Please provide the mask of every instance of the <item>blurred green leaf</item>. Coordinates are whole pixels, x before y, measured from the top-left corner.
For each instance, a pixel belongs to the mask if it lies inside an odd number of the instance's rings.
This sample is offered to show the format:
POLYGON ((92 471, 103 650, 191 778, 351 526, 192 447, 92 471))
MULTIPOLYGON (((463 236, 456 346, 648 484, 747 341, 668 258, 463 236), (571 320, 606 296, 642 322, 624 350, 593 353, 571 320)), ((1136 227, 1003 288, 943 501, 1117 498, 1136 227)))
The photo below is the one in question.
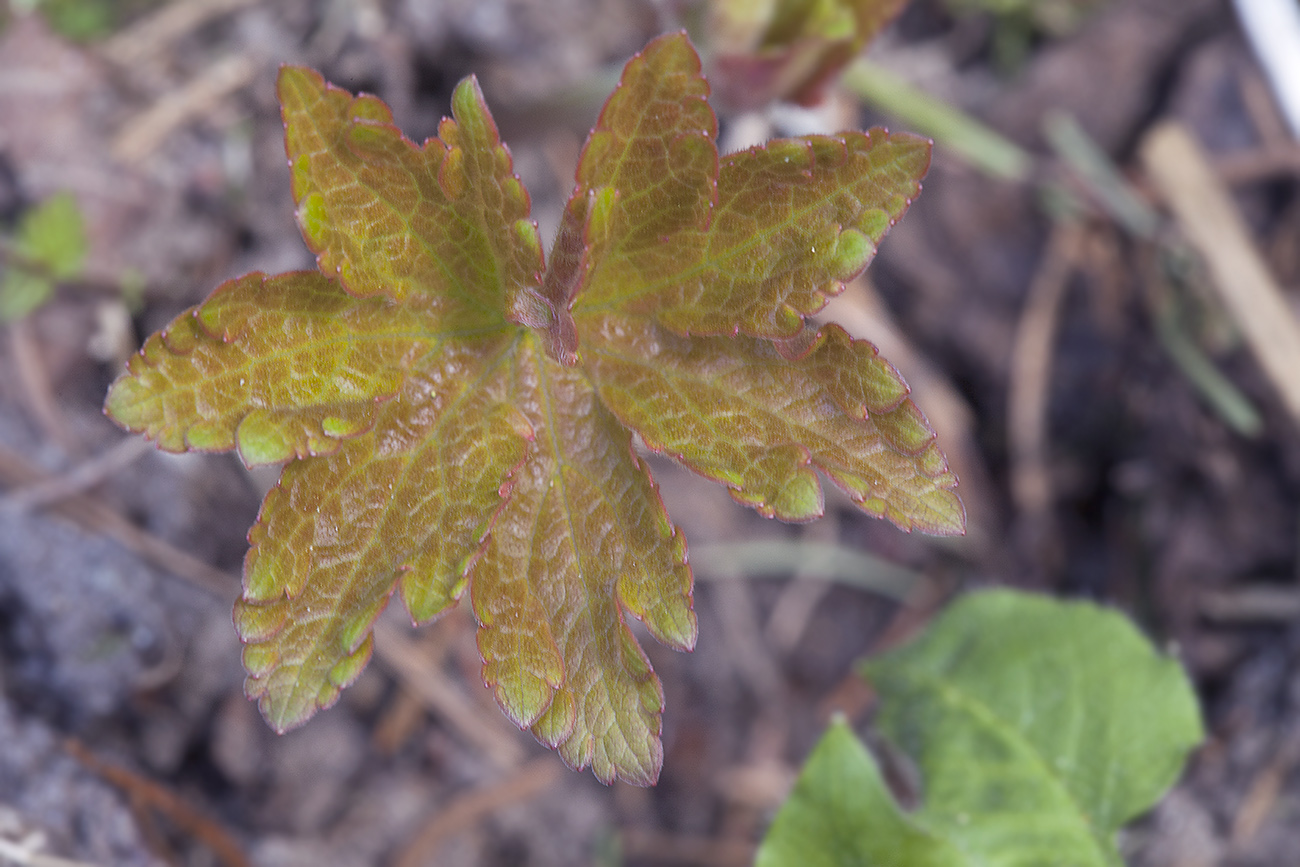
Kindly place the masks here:
POLYGON ((961 855, 948 843, 923 829, 900 810, 884 783, 876 762, 842 719, 833 722, 806 763, 792 794, 777 816, 757 855, 756 867, 839 867, 843 865, 904 865, 911 867, 958 864, 961 855))
POLYGON ((87 251, 87 243, 82 215, 75 198, 69 193, 61 191, 29 211, 20 223, 16 239, 19 255, 34 265, 43 269, 55 280, 72 279, 80 274, 87 251))
POLYGON ((1068 603, 1007 591, 974 593, 953 605, 920 639, 862 667, 882 695, 878 729, 915 762, 923 778, 924 802, 914 814, 903 814, 881 784, 875 764, 843 725, 833 725, 810 759, 791 798, 781 810, 758 856, 761 867, 810 864, 861 865, 1121 865, 1115 838, 1120 827, 1154 805, 1180 773, 1188 752, 1204 737, 1198 706, 1178 661, 1158 653, 1123 616, 1088 603, 1068 603))
POLYGON ((0 320, 11 321, 22 318, 41 306, 49 298, 53 291, 53 284, 47 277, 17 268, 6 271, 0 285, 0 320))
POLYGON ((81 274, 88 247, 82 215, 75 199, 70 193, 60 192, 28 211, 21 220, 12 243, 12 255, 0 286, 0 318, 10 320, 27 315, 47 300, 58 282, 75 278, 81 274))
POLYGON ((1196 700, 1178 661, 1158 653, 1123 615, 1085 602, 1064 602, 1007 591, 992 591, 966 596, 947 611, 921 639, 862 667, 882 694, 879 729, 916 761, 926 782, 926 823, 976 859, 997 857, 1001 863, 1119 864, 1114 835, 1121 826, 1154 805, 1178 777, 1188 752, 1204 737, 1196 700))
POLYGON ((39 11, 53 30, 66 39, 80 43, 94 42, 109 37, 127 23, 164 4, 169 0, 9 0, 11 7, 20 8, 24 12, 39 11))
POLYGON ((111 34, 114 28, 113 3, 108 0, 41 0, 39 7, 52 28, 67 39, 79 42, 93 41, 111 34))
POLYGON ((848 90, 881 111, 902 121, 912 128, 934 138, 941 147, 948 148, 987 175, 1013 181, 1028 181, 1033 165, 1033 158, 1016 144, 971 116, 916 88, 888 69, 860 57, 845 71, 842 81, 848 90))

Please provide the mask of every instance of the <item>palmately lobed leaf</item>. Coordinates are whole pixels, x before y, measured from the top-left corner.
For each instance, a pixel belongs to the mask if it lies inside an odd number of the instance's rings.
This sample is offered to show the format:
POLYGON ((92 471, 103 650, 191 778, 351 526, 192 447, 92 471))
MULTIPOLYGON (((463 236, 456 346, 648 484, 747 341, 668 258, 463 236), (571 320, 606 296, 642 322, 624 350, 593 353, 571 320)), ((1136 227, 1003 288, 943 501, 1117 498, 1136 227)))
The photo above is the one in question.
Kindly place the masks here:
POLYGON ((511 718, 560 753, 575 768, 591 764, 598 778, 648 784, 658 777, 663 755, 658 739, 663 690, 624 620, 624 610, 642 620, 659 641, 686 651, 695 646, 696 628, 684 542, 670 522, 651 478, 632 452, 630 436, 601 405, 585 376, 534 348, 519 355, 512 402, 530 416, 536 433, 535 453, 513 482, 511 497, 494 526, 482 560, 475 567, 472 591, 486 680, 511 718), (523 660, 524 666, 499 664, 502 659, 523 660))
MULTIPOLYGON (((702 231, 681 231, 655 245, 620 256, 612 239, 608 261, 575 304, 575 313, 612 308, 654 316, 663 324, 681 333, 728 335, 738 332, 758 337, 787 338, 800 332, 805 317, 817 312, 869 263, 886 231, 899 220, 920 190, 919 179, 929 166, 929 143, 923 138, 877 131, 776 141, 722 159, 717 179, 717 202, 711 221, 702 231)), ((603 237, 617 238, 618 220, 611 218, 608 225, 590 229, 595 250, 600 251, 603 237)))
POLYGON ((437 345, 437 337, 425 330, 417 309, 395 307, 381 298, 361 300, 346 295, 337 284, 312 271, 269 276, 256 272, 221 285, 203 304, 184 313, 148 341, 128 365, 128 375, 115 382, 106 401, 107 412, 122 425, 156 440, 167 452, 237 450, 249 466, 335 452, 344 438, 359 434, 372 426, 377 402, 394 396, 414 360, 437 345))
POLYGON ((822 512, 821 471, 868 513, 932 533, 959 532, 964 519, 953 476, 901 378, 870 346, 831 326, 814 333, 803 322, 870 260, 880 239, 914 197, 929 157, 925 141, 878 132, 784 141, 718 161, 715 120, 698 58, 683 33, 656 39, 629 64, 584 149, 547 270, 527 198, 474 79, 459 84, 437 137, 418 145, 401 136, 382 101, 334 88, 313 71, 285 67, 279 85, 299 223, 321 271, 232 280, 147 342, 106 400, 110 416, 171 450, 237 448, 249 464, 289 460, 254 525, 235 622, 245 646, 246 688, 276 730, 287 730, 333 702, 371 657, 373 621, 397 592, 416 623, 437 617, 470 592, 486 683, 508 717, 577 767, 590 765, 599 779, 651 784, 661 771, 663 690, 627 622, 633 616, 667 646, 689 651, 697 633, 686 547, 632 443, 633 435, 730 488, 735 500, 785 520, 806 520, 822 512))
POLYGON ((373 96, 355 96, 326 84, 315 71, 285 67, 278 83, 299 222, 324 274, 335 274, 353 295, 384 295, 400 300, 419 293, 437 305, 435 316, 447 327, 478 329, 503 326, 514 293, 536 281, 543 265, 535 224, 528 220, 529 197, 517 177, 473 77, 459 84, 453 97, 454 119, 443 119, 437 137, 417 147, 398 131, 386 106, 373 96))
POLYGON ((935 444, 933 431, 909 398, 905 384, 867 342, 851 341, 842 329, 828 325, 801 359, 789 359, 767 342, 746 338, 680 337, 642 317, 610 316, 579 319, 586 328, 585 362, 606 405, 651 447, 728 486, 737 501, 786 521, 808 521, 823 514, 823 495, 814 470, 822 470, 867 513, 887 518, 901 528, 941 534, 961 533, 965 510, 953 489, 957 482, 935 444))
POLYGON ((467 588, 466 576, 493 516, 502 507, 503 485, 524 459, 532 430, 520 414, 499 399, 500 346, 493 363, 447 352, 439 365, 412 375, 400 395, 383 407, 373 431, 350 441, 328 459, 290 464, 268 496, 251 534, 243 597, 236 607, 236 625, 245 644, 248 696, 259 698, 266 717, 281 731, 303 722, 318 707, 328 706, 359 672, 370 652, 369 635, 374 621, 397 588, 415 622, 429 621, 453 606, 467 588), (435 401, 428 400, 432 391, 449 381, 455 384, 435 401), (463 368, 477 363, 482 369, 473 377, 463 376, 463 368))

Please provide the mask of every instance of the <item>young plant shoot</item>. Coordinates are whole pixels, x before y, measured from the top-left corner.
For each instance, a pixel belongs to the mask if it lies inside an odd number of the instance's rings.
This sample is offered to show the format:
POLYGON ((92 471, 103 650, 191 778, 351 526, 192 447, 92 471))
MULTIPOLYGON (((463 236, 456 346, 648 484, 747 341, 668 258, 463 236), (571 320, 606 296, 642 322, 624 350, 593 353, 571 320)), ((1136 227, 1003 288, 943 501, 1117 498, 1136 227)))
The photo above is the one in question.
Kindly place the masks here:
POLYGON ((662 766, 660 683, 624 618, 637 617, 662 644, 688 651, 697 640, 687 548, 631 438, 725 486, 737 502, 784 521, 809 521, 824 511, 819 471, 864 511, 908 530, 955 535, 965 527, 955 479, 900 375, 869 345, 832 324, 816 329, 805 320, 863 269, 916 195, 930 159, 927 140, 878 130, 783 140, 721 157, 699 58, 684 34, 658 37, 630 61, 587 140, 550 258, 545 260, 528 198, 473 77, 460 82, 437 136, 419 145, 402 136, 381 100, 332 87, 312 70, 286 66, 278 80, 298 221, 319 270, 235 278, 148 340, 107 396, 108 415, 172 452, 236 450, 247 465, 285 463, 250 533, 242 593, 234 609, 250 695, 277 732, 300 725, 355 680, 371 656, 374 620, 397 592, 414 622, 432 621, 469 593, 487 685, 510 720, 605 782, 654 783, 662 766))

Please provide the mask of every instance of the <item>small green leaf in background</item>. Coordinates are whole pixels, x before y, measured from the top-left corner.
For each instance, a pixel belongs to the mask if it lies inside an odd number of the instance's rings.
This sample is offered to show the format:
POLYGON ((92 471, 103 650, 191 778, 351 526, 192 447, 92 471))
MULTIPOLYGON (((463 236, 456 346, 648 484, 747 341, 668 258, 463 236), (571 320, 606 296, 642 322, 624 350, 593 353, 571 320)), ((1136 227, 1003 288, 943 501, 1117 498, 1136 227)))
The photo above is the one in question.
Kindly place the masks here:
POLYGON ((877 763, 843 720, 835 720, 810 756, 788 801, 782 808, 758 854, 755 867, 840 867, 844 865, 901 865, 923 867, 958 863, 959 854, 946 842, 922 829, 904 814, 885 785, 877 763))
POLYGON ((882 789, 874 763, 841 725, 832 727, 810 759, 791 798, 778 815, 758 856, 761 867, 801 864, 1018 864, 1119 865, 1116 834, 1123 825, 1152 807, 1179 776, 1188 752, 1204 737, 1198 705, 1178 661, 1158 653, 1123 616, 1088 603, 1065 603, 1008 591, 975 593, 952 606, 922 638, 862 667, 882 696, 878 729, 918 765, 923 783, 922 807, 906 817, 882 789), (819 862, 808 853, 815 849, 832 853, 819 862))
POLYGON ((103 0, 41 0, 39 7, 54 30, 66 38, 78 42, 87 42, 106 37, 113 32, 114 25, 112 4, 103 0))
POLYGON ((70 193, 60 192, 26 213, 20 222, 12 243, 12 253, 0 284, 0 319, 11 320, 27 315, 47 300, 58 282, 80 276, 87 250, 87 243, 82 216, 76 201, 70 193))

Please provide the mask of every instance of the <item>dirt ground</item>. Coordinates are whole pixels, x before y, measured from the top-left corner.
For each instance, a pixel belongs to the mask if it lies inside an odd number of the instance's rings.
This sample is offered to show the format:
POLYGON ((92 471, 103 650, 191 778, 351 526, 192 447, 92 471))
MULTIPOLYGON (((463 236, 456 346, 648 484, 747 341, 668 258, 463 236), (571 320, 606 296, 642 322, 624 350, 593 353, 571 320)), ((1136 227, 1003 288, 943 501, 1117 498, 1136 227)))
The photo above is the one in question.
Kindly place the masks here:
MULTIPOLYGON (((655 789, 600 785, 512 728, 483 688, 468 611, 414 631, 396 609, 382 617, 375 661, 335 707, 289 735, 275 736, 245 697, 232 618, 247 530, 275 473, 248 472, 231 456, 165 456, 125 435, 101 416, 103 393, 141 339, 231 276, 312 266, 295 223, 273 84, 278 63, 309 63, 338 85, 381 95, 411 138, 433 135, 458 79, 476 72, 531 196, 544 238, 553 233, 582 140, 622 62, 684 11, 671 0, 184 0, 110 4, 97 32, 74 42, 35 16, 11 13, 0 36, 0 227, 57 190, 72 190, 87 220, 91 251, 87 274, 0 337, 0 841, 25 849, 28 864, 160 865, 744 865, 832 710, 868 729, 872 695, 851 671, 854 661, 909 634, 960 589, 1000 583, 1114 603, 1185 660, 1203 699, 1210 736, 1169 798, 1122 837, 1133 865, 1294 864, 1300 838, 1300 423, 1290 383, 1217 287, 1186 222, 1149 154, 1157 133, 1175 124, 1199 144, 1287 306, 1300 290, 1300 146, 1286 131, 1228 0, 1112 0, 1065 32, 1037 31, 1009 57, 1006 22, 918 0, 872 49, 874 60, 989 124, 1034 155, 1028 180, 992 179, 940 146, 921 197, 868 270, 825 314, 879 345, 907 378, 960 476, 971 532, 955 543, 902 534, 828 493, 827 517, 808 526, 782 526, 735 506, 724 492, 657 458, 650 464, 696 564, 700 646, 687 656, 646 643, 666 692, 664 775, 655 789), (1072 115, 1161 219, 1144 235, 1124 226, 1043 132, 1051 111, 1072 115), (1186 346, 1259 415, 1252 432, 1206 397, 1186 346), (798 558, 827 544, 880 560, 854 583, 798 558), (781 542, 796 558, 774 574, 745 553, 755 542, 781 542), (1077 216, 1053 220, 1043 190, 1070 189, 1077 216), (906 604, 866 588, 904 576, 906 604)), ((720 115, 724 144, 884 121, 837 89, 822 108, 720 115)))

